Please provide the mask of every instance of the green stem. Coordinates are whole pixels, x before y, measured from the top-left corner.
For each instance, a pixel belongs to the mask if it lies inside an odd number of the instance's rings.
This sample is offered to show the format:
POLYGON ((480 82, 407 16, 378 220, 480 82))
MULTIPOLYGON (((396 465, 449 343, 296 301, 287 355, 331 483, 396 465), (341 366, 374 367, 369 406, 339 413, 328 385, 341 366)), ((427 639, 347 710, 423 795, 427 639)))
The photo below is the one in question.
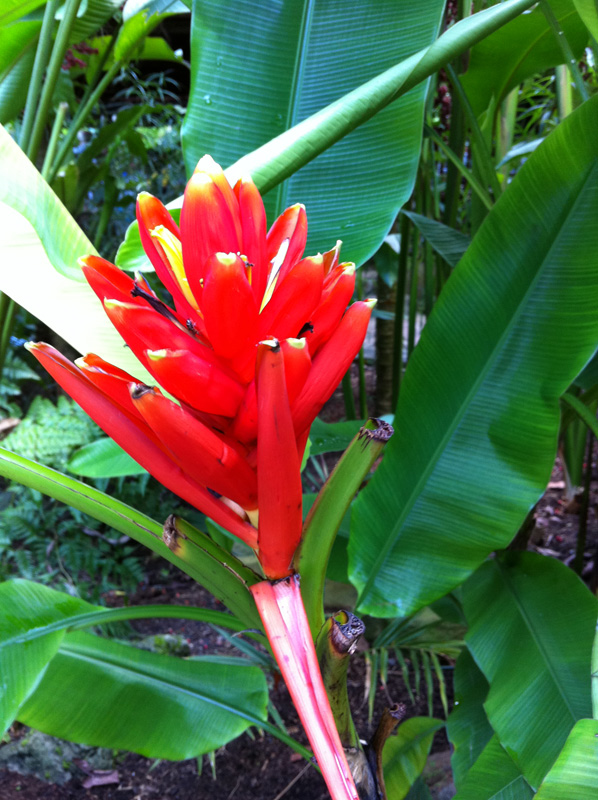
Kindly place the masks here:
POLYGON ((466 167, 458 157, 434 130, 425 124, 424 128, 426 135, 432 139, 445 154, 450 161, 467 181, 472 189, 483 205, 487 210, 491 210, 493 206, 493 200, 476 175, 466 167))
POLYGON ((475 160, 477 161, 479 170, 487 186, 490 186, 495 199, 501 195, 501 188, 487 143, 478 123, 476 116, 456 72, 449 63, 446 68, 455 94, 459 96, 459 101, 471 133, 471 141, 474 151, 475 160))
POLYGON ((38 108, 38 103, 43 75, 49 60, 52 44, 52 36, 55 14, 59 0, 48 0, 46 5, 31 77, 29 84, 22 127, 19 139, 19 145, 24 152, 28 151, 33 124, 38 108))
MULTIPOLYGON (((367 396, 365 376, 365 364, 364 347, 359 349, 358 358, 359 392, 359 399, 360 419, 365 419, 368 417, 367 396)), ((356 275, 357 293, 358 300, 363 300, 363 275, 361 270, 358 270, 356 275)))
POLYGON ((342 388, 345 407, 345 413, 348 420, 354 420, 357 418, 351 378, 351 367, 342 380, 342 388))
MULTIPOLYGON (((510 92, 502 102, 500 106, 500 112, 498 116, 495 157, 496 163, 501 163, 503 159, 511 148, 513 143, 516 118, 519 95, 519 85, 510 92)), ((508 176, 510 169, 509 165, 505 164, 499 170, 505 181, 508 176)))
POLYGON ((74 24, 81 0, 67 0, 63 17, 60 23, 50 58, 48 68, 39 103, 27 151, 28 156, 32 162, 36 160, 40 147, 60 71, 68 45, 71 31, 74 24))
POLYGON ((67 102, 61 102, 56 113, 52 129, 41 172, 42 177, 47 180, 48 174, 58 145, 58 141, 68 108, 67 102))
POLYGON ((540 7, 546 18, 558 44, 562 51, 565 61, 566 66, 570 69, 574 84, 582 100, 585 101, 589 99, 589 94, 584 82, 569 42, 550 4, 545 0, 540 0, 540 7))
POLYGON ((558 107, 559 119, 562 120, 570 114, 573 110, 573 97, 570 70, 566 65, 559 65, 555 68, 556 82, 557 105, 558 107))
POLYGON ((586 543, 590 488, 592 472, 592 459, 594 439, 591 431, 588 431, 587 438, 586 465, 584 476, 584 485, 579 515, 579 522, 575 556, 572 567, 577 574, 581 575, 583 568, 583 562, 586 543))
POLYGON ((408 268, 409 234, 410 220, 404 213, 401 217, 400 230, 400 249, 398 263, 398 270, 395 307, 394 334, 392 378, 392 408, 396 410, 403 370, 403 330, 405 310, 406 283, 408 268))
POLYGON ((13 300, 6 295, 2 294, 0 304, 0 378, 2 377, 9 343, 13 328, 14 320, 18 306, 13 300))

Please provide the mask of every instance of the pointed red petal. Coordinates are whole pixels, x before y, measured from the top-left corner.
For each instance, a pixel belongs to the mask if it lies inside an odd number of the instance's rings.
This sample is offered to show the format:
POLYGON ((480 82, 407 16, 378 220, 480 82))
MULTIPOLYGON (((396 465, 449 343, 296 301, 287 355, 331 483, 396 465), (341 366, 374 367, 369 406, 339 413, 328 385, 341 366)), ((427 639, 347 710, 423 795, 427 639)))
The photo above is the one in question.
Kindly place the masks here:
POLYGON ((332 394, 363 344, 372 310, 375 304, 375 299, 355 302, 347 311, 332 336, 322 347, 313 360, 310 373, 302 391, 292 405, 292 412, 296 434, 300 435, 309 427, 324 404, 332 394))
POLYGON ((298 575, 293 576, 273 584, 267 581, 261 582, 250 587, 275 657, 298 713, 331 796, 332 800, 359 800, 321 677, 316 654, 301 596, 298 575))
POLYGON ((148 350, 145 354, 149 361, 152 373, 161 386, 168 392, 198 411, 230 417, 234 416, 243 398, 244 388, 217 365, 200 358, 187 350, 162 349, 157 351, 148 350))
POLYGON ((236 183, 234 191, 238 200, 242 231, 242 244, 241 253, 246 256, 251 266, 251 286, 257 305, 260 305, 266 286, 268 276, 269 262, 266 245, 266 237, 267 227, 265 211, 260 193, 250 177, 243 177, 236 183))
POLYGON ((258 416, 257 470, 258 476, 259 523, 258 533, 259 559, 266 576, 274 580, 288 575, 293 555, 300 541, 302 524, 302 485, 295 436, 286 387, 283 354, 277 341, 259 343, 256 373, 258 416))
POLYGON ((141 416, 131 401, 128 386, 132 382, 138 382, 135 377, 105 361, 98 356, 90 353, 83 357, 76 360, 75 364, 81 371, 95 386, 114 400, 122 407, 142 421, 141 416))
POLYGON ((309 348, 305 339, 289 338, 280 342, 284 358, 284 363, 285 379, 289 404, 292 404, 302 389, 308 377, 312 363, 309 348))
POLYGON ((327 276, 331 271, 335 269, 338 263, 339 259, 340 249, 342 244, 341 240, 337 240, 335 247, 323 254, 324 264, 324 272, 327 276))
POLYGON ((218 188, 232 216, 236 231, 237 238, 241 241, 241 224, 239 216, 239 207, 237 198, 221 166, 215 162, 211 156, 206 153, 199 161, 193 173, 204 173, 208 175, 218 188))
POLYGON ((323 264, 322 255, 307 257, 294 266, 285 278, 278 284, 270 301, 261 312, 258 328, 258 338, 270 336, 280 339, 297 337, 305 323, 309 320, 321 297, 323 278, 323 264))
MULTIPOLYGON (((203 307, 202 294, 202 283, 207 258, 217 252, 239 252, 241 245, 240 222, 231 209, 226 196, 210 175, 202 170, 194 173, 186 187, 181 215, 181 236, 185 269, 189 285, 200 306, 203 307)), ((236 199, 230 189, 234 203, 236 199)))
POLYGON ((176 321, 172 321, 148 306, 138 306, 109 299, 105 299, 104 308, 112 323, 140 361, 151 371, 151 366, 145 354, 145 350, 160 350, 166 348, 177 350, 188 350, 209 363, 221 364, 219 360, 212 350, 204 345, 186 329, 182 329, 176 321))
POLYGON ((145 420, 182 468, 192 479, 231 499, 245 509, 254 509, 257 505, 257 484, 255 472, 249 466, 242 455, 225 442, 215 433, 201 423, 189 412, 147 386, 137 386, 132 389, 132 399, 145 420))
POLYGON ((224 358, 229 359, 249 351, 254 359, 254 346, 257 334, 258 310, 251 287, 247 279, 245 265, 241 258, 233 253, 217 253, 207 258, 203 294, 203 311, 207 335, 216 353, 224 358))
POLYGON ((278 272, 277 282, 279 283, 299 260, 304 252, 307 238, 307 219, 305 208, 302 204, 296 204, 289 208, 275 221, 267 235, 267 255, 268 261, 273 263, 273 269, 278 272))
POLYGON ((98 297, 102 301, 107 297, 138 305, 144 305, 145 301, 130 294, 135 289, 135 281, 127 274, 110 262, 98 256, 86 256, 79 260, 83 272, 89 284, 98 297))
POLYGON ((142 192, 137 196, 136 215, 143 249, 150 260, 160 280, 173 297, 178 288, 168 260, 156 239, 151 236, 151 231, 162 226, 172 233, 176 238, 180 240, 180 231, 174 220, 160 200, 146 192, 142 192))
POLYGON ((334 280, 324 287, 321 300, 310 319, 312 330, 306 331, 304 335, 308 342, 313 359, 323 343, 328 340, 339 323, 353 295, 355 280, 355 264, 343 264, 328 275, 333 276, 334 280))
MULTIPOLYGON (((118 400, 105 393, 90 381, 82 371, 51 346, 41 343, 31 343, 27 346, 30 351, 59 384, 111 438, 125 450, 160 483, 194 506, 253 547, 257 545, 256 531, 230 509, 182 471, 179 466, 169 455, 150 427, 135 414, 119 404, 118 400)), ((120 372, 113 366, 116 375, 120 372)))

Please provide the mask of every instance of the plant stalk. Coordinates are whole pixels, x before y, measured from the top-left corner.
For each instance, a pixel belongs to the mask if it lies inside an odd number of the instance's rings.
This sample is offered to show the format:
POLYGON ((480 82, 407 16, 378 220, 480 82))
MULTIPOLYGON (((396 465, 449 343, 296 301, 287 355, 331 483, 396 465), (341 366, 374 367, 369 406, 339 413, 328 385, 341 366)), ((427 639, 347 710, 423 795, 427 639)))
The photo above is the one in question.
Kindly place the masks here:
POLYGON ((277 582, 263 581, 249 588, 254 598, 275 657, 298 713, 331 796, 332 800, 360 800, 339 736, 321 677, 316 654, 301 596, 298 575, 294 574, 277 582))
POLYGON ((35 163, 40 147, 57 81, 67 48, 71 31, 74 24, 81 0, 66 0, 64 15, 60 22, 53 48, 49 61, 47 72, 36 113, 30 140, 26 152, 31 161, 35 163))

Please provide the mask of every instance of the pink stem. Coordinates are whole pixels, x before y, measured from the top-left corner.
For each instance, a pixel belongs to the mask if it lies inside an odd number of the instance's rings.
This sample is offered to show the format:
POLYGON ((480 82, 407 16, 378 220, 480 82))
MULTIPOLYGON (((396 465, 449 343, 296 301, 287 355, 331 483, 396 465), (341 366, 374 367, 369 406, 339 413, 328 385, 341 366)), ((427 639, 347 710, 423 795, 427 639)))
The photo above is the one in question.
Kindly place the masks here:
POLYGON ((344 753, 322 680, 316 654, 299 587, 299 576, 295 574, 276 582, 264 581, 250 587, 273 651, 311 745, 318 764, 333 800, 360 800, 344 753))

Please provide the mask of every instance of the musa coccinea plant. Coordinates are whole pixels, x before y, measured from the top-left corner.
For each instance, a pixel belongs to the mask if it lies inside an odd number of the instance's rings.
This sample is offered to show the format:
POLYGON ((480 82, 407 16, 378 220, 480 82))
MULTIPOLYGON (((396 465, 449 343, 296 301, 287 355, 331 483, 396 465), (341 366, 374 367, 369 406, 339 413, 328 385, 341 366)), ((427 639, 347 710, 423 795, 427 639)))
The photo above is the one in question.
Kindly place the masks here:
POLYGON ((333 798, 358 798, 323 685, 293 559, 302 537, 301 463, 311 423, 348 368, 363 343, 374 300, 351 302, 356 266, 339 262, 340 243, 328 253, 302 258, 308 232, 304 206, 292 206, 267 230, 263 202, 251 178, 241 178, 232 189, 221 168, 208 155, 202 158, 186 188, 179 229, 159 200, 142 193, 137 202, 137 216, 144 248, 173 302, 165 303, 142 276, 132 278, 97 255, 81 259, 81 269, 115 327, 158 385, 149 386, 91 353, 72 364, 54 348, 42 343, 29 343, 28 349, 61 385, 107 433, 157 479, 254 549, 265 579, 250 587, 267 635, 333 798))

